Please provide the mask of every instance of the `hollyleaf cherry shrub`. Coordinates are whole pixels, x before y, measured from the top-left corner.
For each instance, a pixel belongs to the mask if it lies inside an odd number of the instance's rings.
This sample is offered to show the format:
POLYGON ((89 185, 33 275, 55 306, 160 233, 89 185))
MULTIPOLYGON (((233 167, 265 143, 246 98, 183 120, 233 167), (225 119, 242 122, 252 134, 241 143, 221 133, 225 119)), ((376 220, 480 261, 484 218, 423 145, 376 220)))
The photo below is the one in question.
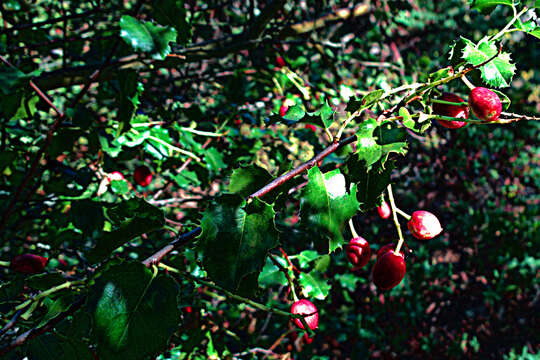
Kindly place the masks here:
MULTIPOLYGON (((515 67, 507 50, 512 44, 500 40, 511 31, 537 35, 536 25, 521 17, 526 9, 513 4, 509 24, 475 42, 468 40, 462 26, 449 60, 444 56, 429 63, 443 66, 428 74, 398 47, 391 39, 397 25, 399 36, 416 36, 418 29, 402 21, 387 28, 387 17, 371 16, 376 10, 370 2, 343 8, 335 1, 320 7, 332 20, 317 11, 294 11, 280 0, 259 9, 255 2, 232 2, 228 11, 215 11, 202 2, 145 2, 98 13, 90 27, 85 15, 94 16, 95 3, 83 1, 78 13, 54 14, 56 2, 45 0, 18 10, 9 3, 2 41, 2 92, 2 182, 3 209, 0 230, 6 245, 1 250, 8 255, 23 246, 35 246, 52 257, 59 253, 70 254, 69 269, 22 278, 13 273, 42 271, 43 261, 36 261, 36 267, 2 261, 8 281, 2 285, 3 306, 8 309, 1 322, 12 326, 0 334, 0 357, 14 350, 13 358, 34 358, 43 344, 55 344, 46 349, 51 358, 62 358, 67 353, 80 358, 152 359, 169 344, 202 344, 193 351, 209 352, 186 357, 215 358, 223 346, 210 346, 214 340, 233 334, 217 317, 234 316, 214 307, 245 303, 250 309, 235 313, 255 320, 255 311, 267 311, 290 320, 291 314, 308 313, 309 330, 318 328, 318 311, 310 300, 298 300, 290 310, 286 304, 299 296, 324 302, 337 280, 329 276, 344 257, 338 249, 348 246, 345 222, 378 206, 389 183, 398 181, 395 157, 406 154, 409 139, 424 138, 434 119, 442 125, 483 122, 497 124, 537 118, 507 112, 510 102, 499 92, 500 107, 492 92, 478 87, 469 94, 469 120, 462 98, 443 95, 478 85, 493 89, 511 85, 515 67), (142 195, 130 186, 95 186, 108 181, 104 168, 132 169, 138 159, 145 159, 147 166, 138 166, 133 175, 136 184, 147 189, 142 195), (390 62, 366 69, 365 55, 375 50, 383 62, 389 50, 407 66, 406 71, 390 62), (314 43, 310 32, 338 34, 346 46, 335 46, 336 35, 314 43), (372 26, 334 28, 354 16, 372 26), (275 42, 283 42, 288 62, 276 60, 275 42), (57 21, 76 15, 55 38, 57 21), (149 189, 153 175, 149 167, 160 170, 160 182, 149 189), (292 213, 300 220, 293 224, 280 221, 292 213), (354 36, 370 28, 373 36, 354 36), (94 29, 112 29, 105 37, 94 29), (41 21, 17 24, 37 16, 41 21), (80 334, 79 339, 67 339, 66 334, 80 334), (315 125, 317 132, 303 131, 315 125), (251 16, 242 24, 243 13, 251 16), (125 321, 126 310, 133 321, 125 321), (55 329, 45 336, 43 329, 55 329), (175 13, 173 20, 163 14, 175 13)), ((404 239, 398 216, 406 217, 412 236, 429 238, 443 231, 439 223, 421 221, 398 208, 388 186, 388 198, 398 243, 381 247, 371 270, 374 285, 381 291, 399 286, 405 276, 404 239)), ((341 283, 371 297, 374 290, 357 280, 358 272, 341 283)), ((358 242, 348 250, 355 266, 370 259, 358 242)), ((243 328, 239 334, 273 337, 243 328)), ((444 9, 448 2, 437 2, 437 8, 444 9)), ((481 10, 481 1, 470 5, 481 10)))

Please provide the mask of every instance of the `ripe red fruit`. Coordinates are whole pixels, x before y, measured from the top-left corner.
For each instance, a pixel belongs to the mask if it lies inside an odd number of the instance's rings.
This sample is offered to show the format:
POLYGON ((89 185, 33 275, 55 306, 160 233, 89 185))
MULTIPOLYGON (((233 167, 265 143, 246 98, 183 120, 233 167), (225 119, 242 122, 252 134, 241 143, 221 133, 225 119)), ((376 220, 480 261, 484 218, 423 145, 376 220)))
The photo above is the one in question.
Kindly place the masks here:
POLYGON ((379 214, 381 218, 385 219, 389 218, 391 214, 391 210, 387 202, 386 201, 382 201, 384 202, 379 206, 377 208, 378 214, 379 214))
MULTIPOLYGON (((316 307, 313 303, 306 299, 302 299, 297 301, 292 305, 291 310, 291 314, 299 314, 301 315, 314 314, 309 316, 304 317, 304 319, 307 324, 309 328, 313 330, 317 328, 318 324, 318 312, 316 307)), ((296 318, 294 321, 296 325, 302 329, 305 329, 300 319, 296 318)))
POLYGON ((308 338, 310 337, 306 334, 308 333, 304 334, 304 339, 306 343, 307 344, 311 344, 313 342, 313 338, 308 338))
MULTIPOLYGON (((382 253, 376 262, 372 272, 373 281, 377 287, 383 290, 388 290, 398 285, 404 278, 406 271, 406 267, 403 253, 396 254, 393 249, 382 253)), ((379 250, 378 256, 381 251, 384 247, 379 250)))
POLYGON ((413 213, 410 220, 408 221, 407 225, 412 234, 415 238, 423 240, 427 240, 431 239, 440 234, 443 230, 440 223, 438 219, 435 215, 431 213, 426 211, 420 210, 413 213))
POLYGON ((392 251, 396 248, 396 244, 392 243, 390 243, 381 247, 377 252, 377 260, 383 255, 388 252, 391 251, 392 251))
POLYGON ((366 240, 361 237, 356 237, 351 239, 346 249, 346 255, 349 261, 353 266, 353 270, 357 270, 361 268, 367 264, 371 256, 371 250, 369 244, 366 240))
POLYGON ((497 94, 490 90, 486 88, 480 87, 475 87, 470 93, 468 102, 469 106, 472 111, 479 119, 490 122, 495 121, 499 118, 502 110, 502 105, 500 100, 497 94))
POLYGON ((283 67, 287 64, 286 63, 282 56, 277 56, 276 59, 276 63, 278 67, 283 67))
POLYGON ((152 174, 149 168, 143 165, 136 168, 134 174, 134 178, 136 183, 141 186, 145 187, 149 185, 151 183, 152 179, 152 174))
POLYGON ((314 131, 312 132, 316 132, 317 128, 315 125, 309 124, 305 124, 305 128, 314 131))
POLYGON ((42 272, 48 262, 48 258, 43 257, 38 255, 30 254, 23 254, 13 258, 10 264, 10 268, 15 271, 27 274, 34 274, 42 272))
POLYGON ((115 172, 110 173, 108 177, 109 181, 115 180, 119 181, 120 180, 124 180, 124 178, 123 174, 118 171, 113 171, 115 172))
MULTIPOLYGON (((465 105, 461 106, 457 106, 437 103, 434 103, 433 108, 433 113, 439 115, 467 119, 469 118, 469 108, 465 105)), ((450 121, 438 120, 439 123, 444 127, 451 129, 457 129, 467 125, 467 122, 455 121, 450 121)), ((445 92, 437 99, 445 101, 458 103, 459 102, 464 102, 464 99, 452 93, 445 92)))
POLYGON ((284 105, 281 105, 280 110, 279 108, 279 112, 280 116, 284 117, 287 113, 288 109, 288 106, 284 105))

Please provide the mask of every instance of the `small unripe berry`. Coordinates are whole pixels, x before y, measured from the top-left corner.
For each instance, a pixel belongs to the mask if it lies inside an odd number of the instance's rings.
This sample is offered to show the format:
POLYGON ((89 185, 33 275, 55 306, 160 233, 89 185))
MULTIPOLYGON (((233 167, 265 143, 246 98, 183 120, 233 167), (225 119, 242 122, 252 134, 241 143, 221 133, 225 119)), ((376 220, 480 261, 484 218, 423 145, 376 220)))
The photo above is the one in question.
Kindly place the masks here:
POLYGON ((486 88, 480 87, 475 87, 470 93, 468 103, 470 108, 476 117, 482 120, 490 122, 498 120, 499 117, 502 111, 502 105, 500 99, 497 94, 490 90, 486 88))
POLYGON ((361 237, 356 237, 351 239, 346 249, 346 255, 349 261, 353 266, 353 270, 357 270, 363 267, 368 263, 371 256, 371 250, 369 244, 366 240, 361 237))
POLYGON ((385 219, 389 218, 391 214, 391 210, 387 202, 386 201, 382 201, 384 202, 379 206, 377 208, 378 214, 379 214, 381 218, 385 219))
POLYGON ((134 179, 137 184, 143 187, 147 186, 151 183, 152 179, 152 174, 149 168, 143 165, 138 167, 137 167, 134 172, 134 179))
MULTIPOLYGON (((467 105, 459 106, 445 104, 435 103, 433 105, 433 113, 437 115, 447 116, 452 117, 459 118, 468 119, 469 115, 469 109, 467 105)), ((467 122, 455 121, 450 121, 438 120, 439 123, 444 127, 451 129, 457 129, 467 125, 467 122)), ((463 102, 465 100, 455 94, 444 92, 438 99, 440 100, 457 103, 463 102)))
POLYGON ((416 211, 411 215, 411 219, 408 221, 407 225, 410 231, 415 238, 423 240, 427 240, 431 239, 440 234, 443 230, 440 223, 438 219, 435 215, 431 213, 426 211, 420 210, 421 211, 416 211))
POLYGON ((13 258, 11 261, 10 266, 11 269, 18 272, 28 274, 34 274, 39 273, 43 271, 49 259, 38 255, 30 254, 23 254, 13 258))
MULTIPOLYGON (((304 319, 309 328, 313 330, 318 327, 318 312, 316 307, 313 303, 306 299, 302 299, 297 301, 292 305, 291 310, 291 314, 305 315, 312 314, 312 315, 304 317, 304 319)), ((296 318, 294 321, 296 325, 302 329, 305 329, 300 319, 296 318)))
POLYGON ((373 269, 372 277, 375 284, 379 289, 386 290, 390 289, 398 285, 403 279, 406 272, 406 267, 404 259, 404 255, 401 251, 398 255, 392 250, 383 252, 377 260, 373 269))
POLYGON ((112 171, 114 172, 110 173, 108 177, 109 181, 116 180, 116 181, 123 180, 124 180, 124 178, 123 174, 118 171, 112 171))

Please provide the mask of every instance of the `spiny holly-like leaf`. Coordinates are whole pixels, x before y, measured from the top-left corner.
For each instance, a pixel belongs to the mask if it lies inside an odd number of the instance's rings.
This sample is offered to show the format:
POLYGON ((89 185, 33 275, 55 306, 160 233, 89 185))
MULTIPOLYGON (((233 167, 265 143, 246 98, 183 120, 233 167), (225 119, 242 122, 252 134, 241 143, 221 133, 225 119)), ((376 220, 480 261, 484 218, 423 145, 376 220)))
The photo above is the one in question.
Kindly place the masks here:
POLYGON ((273 179, 272 175, 264 168, 254 165, 242 167, 234 170, 231 176, 229 186, 229 191, 237 194, 244 198, 255 192, 260 188, 265 185, 273 179))
POLYGON ((162 25, 168 26, 172 26, 176 29, 177 33, 176 41, 182 44, 186 44, 189 40, 191 36, 191 28, 186 19, 187 15, 183 0, 154 0, 151 4, 153 18, 162 25))
POLYGON ((299 282, 302 288, 303 295, 307 298, 315 298, 320 300, 324 300, 327 296, 331 286, 328 282, 328 280, 323 278, 321 274, 318 270, 314 269, 308 273, 301 273, 299 278, 299 282))
MULTIPOLYGON (((514 64, 511 63, 510 55, 509 53, 501 52, 496 58, 480 68, 482 78, 490 87, 508 87, 510 84, 516 68, 514 64)), ((489 59, 498 53, 498 49, 496 44, 494 41, 490 41, 487 37, 483 38, 478 44, 475 44, 471 41, 462 37, 463 40, 466 44, 462 52, 462 58, 472 65, 477 65, 489 59)))
POLYGON ((164 224, 164 215, 160 209, 150 204, 141 198, 132 198, 108 210, 107 215, 116 227, 112 232, 105 232, 102 236, 98 238, 96 246, 86 255, 90 263, 96 263, 108 257, 114 250, 132 239, 145 233, 160 229, 164 224))
POLYGON ((15 68, 10 67, 6 65, 2 65, 0 68, 0 92, 6 95, 11 94, 16 91, 15 89, 23 86, 27 84, 27 81, 31 79, 31 78, 40 74, 40 71, 38 70, 28 74, 26 74, 15 68))
POLYGON ((175 41, 176 37, 176 29, 169 27, 164 27, 155 25, 150 22, 140 21, 133 17, 124 14, 120 20, 120 36, 137 51, 141 51, 149 54, 156 59, 162 60, 170 53, 171 49, 169 43, 175 41))
POLYGON ((338 168, 323 175, 318 167, 313 167, 308 172, 308 183, 303 191, 303 195, 300 214, 301 220, 305 227, 312 235, 307 238, 314 241, 319 251, 329 253, 339 248, 344 241, 342 234, 343 229, 346 223, 358 210, 359 204, 356 198, 356 185, 352 186, 348 193, 345 184, 345 179, 338 168))
POLYGON ((365 160, 368 166, 370 166, 382 158, 384 163, 387 158, 389 153, 393 152, 404 155, 406 152, 407 143, 402 141, 394 142, 382 142, 382 135, 381 131, 376 131, 379 127, 379 125, 375 119, 369 118, 362 122, 359 126, 356 134, 358 138, 356 154, 358 154, 360 160, 365 160))
POLYGON ((311 113, 305 111, 301 105, 295 105, 289 108, 286 114, 282 117, 275 114, 270 116, 267 122, 268 125, 280 122, 282 122, 288 125, 294 125, 298 123, 314 124, 314 125, 327 128, 331 126, 333 122, 333 116, 334 112, 328 103, 325 103, 320 109, 311 113))
POLYGON ((241 289, 244 294, 251 295, 257 288, 257 278, 265 263, 265 259, 268 251, 278 245, 278 233, 274 225, 275 212, 271 206, 255 198, 247 205, 241 197, 231 194, 227 194, 218 198, 215 203, 206 210, 201 221, 202 230, 198 246, 203 258, 203 266, 209 276, 215 283, 235 292, 241 289))
POLYGON ((97 342, 97 351, 99 358, 104 360, 121 358, 130 359, 145 359, 152 358, 166 346, 170 337, 176 329, 179 321, 180 314, 178 305, 179 289, 175 281, 167 275, 153 275, 150 269, 138 262, 126 262, 102 270, 97 274, 94 284, 89 293, 88 308, 94 319, 93 339, 97 342))
POLYGON ((358 156, 353 154, 349 158, 346 163, 347 175, 347 180, 357 185, 357 198, 361 205, 361 210, 365 211, 379 205, 380 196, 384 191, 390 182, 390 176, 395 166, 393 162, 387 162, 383 167, 380 161, 369 168, 365 160, 361 160, 358 156))
MULTIPOLYGON (((267 257, 265 265, 260 274, 258 280, 259 284, 266 287, 276 285, 287 285, 287 280, 285 276, 281 270, 267 257)), ((278 258, 277 260, 286 268, 287 266, 285 259, 278 258)))

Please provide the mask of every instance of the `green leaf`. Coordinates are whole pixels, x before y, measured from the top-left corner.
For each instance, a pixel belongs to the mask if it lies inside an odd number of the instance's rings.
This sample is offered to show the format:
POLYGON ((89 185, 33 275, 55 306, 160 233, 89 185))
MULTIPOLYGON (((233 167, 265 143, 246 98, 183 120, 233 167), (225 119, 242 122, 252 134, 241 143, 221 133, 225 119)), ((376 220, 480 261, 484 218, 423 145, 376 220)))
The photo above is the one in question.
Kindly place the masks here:
POLYGON ((165 222, 163 213, 160 209, 150 204, 141 198, 132 198, 118 205, 107 211, 107 215, 116 227, 112 232, 104 232, 102 236, 98 238, 95 247, 88 252, 87 257, 90 263, 96 263, 106 258, 116 249, 132 239, 145 233, 153 231, 162 228, 165 222))
POLYGON ((309 238, 314 241, 319 252, 332 252, 341 246, 344 241, 342 233, 346 223, 358 210, 359 204, 356 198, 356 185, 352 186, 348 193, 345 184, 345 178, 338 169, 334 170, 323 175, 318 167, 313 167, 308 172, 308 184, 304 189, 300 213, 301 221, 306 229, 313 235, 309 238))
MULTIPOLYGON (((401 141, 397 142, 385 143, 382 142, 382 131, 379 125, 375 119, 370 118, 359 124, 357 133, 356 133, 358 140, 356 154, 358 154, 359 158, 366 161, 368 167, 383 158, 383 163, 387 160, 389 153, 394 152, 403 155, 406 153, 407 143, 401 141), (379 134, 379 137, 376 137, 375 134, 379 134)), ((380 125, 381 126, 386 126, 386 122, 380 125)))
POLYGON ((301 105, 293 105, 295 106, 290 107, 287 112, 283 118, 287 120, 294 121, 296 122, 300 120, 304 117, 306 113, 301 105))
POLYGON ((65 359, 88 360, 94 360, 95 358, 90 350, 88 345, 82 339, 78 339, 74 337, 68 337, 62 336, 52 333, 47 333, 30 340, 32 341, 28 344, 27 357, 36 360, 52 360, 65 359))
POLYGON ((215 283, 235 292, 242 289, 242 293, 253 294, 257 289, 257 278, 265 263, 266 256, 270 249, 278 245, 278 233, 274 225, 275 212, 271 206, 256 198, 246 205, 244 200, 237 195, 227 194, 218 198, 215 203, 205 211, 201 222, 202 232, 199 238, 198 247, 203 259, 202 263, 209 276, 215 283))
POLYGON ((351 183, 355 183, 357 186, 357 198, 361 205, 361 210, 366 211, 379 205, 380 201, 380 196, 390 183, 390 176, 395 166, 393 162, 388 162, 383 166, 380 161, 369 168, 366 162, 355 155, 351 155, 346 163, 347 174, 347 178, 351 183))
POLYGON ((385 91, 381 89, 370 92, 362 97, 361 101, 356 98, 348 102, 346 109, 347 112, 353 113, 359 110, 364 108, 368 108, 372 106, 379 101, 380 98, 384 95, 385 91))
POLYGON ((320 255, 316 252, 318 251, 310 250, 304 250, 296 256, 297 261, 298 260, 300 268, 304 269, 305 268, 313 261, 320 257, 320 255))
POLYGON ((273 179, 272 175, 265 169, 256 165, 251 165, 243 167, 234 170, 231 176, 229 186, 229 190, 231 193, 235 193, 245 198, 259 189, 273 179))
POLYGON ((538 27, 533 30, 529 32, 529 34, 539 39, 540 39, 540 27, 538 27))
POLYGON ((120 20, 120 35, 134 50, 149 53, 155 59, 163 60, 169 54, 171 50, 169 42, 174 42, 176 38, 176 31, 174 28, 157 26, 149 22, 142 22, 133 17, 124 14, 120 20))
POLYGON ((312 270, 311 272, 307 273, 301 273, 299 278, 299 282, 302 288, 303 295, 307 298, 315 298, 320 300, 324 300, 327 296, 331 287, 327 280, 322 278, 322 276, 320 272, 316 270, 312 270))
POLYGON ((498 5, 514 6, 513 5, 513 0, 474 0, 472 4, 471 8, 476 9, 481 11, 487 8, 492 8, 498 5))
MULTIPOLYGON (((501 52, 496 58, 480 68, 482 78, 490 87, 508 87, 510 84, 516 68, 514 64, 511 63, 510 55, 509 53, 501 52)), ((496 55, 498 51, 496 43, 485 37, 477 44, 475 44, 468 39, 462 38, 466 44, 462 52, 462 58, 472 65, 478 65, 496 55)))
POLYGON ((0 90, 4 95, 8 95, 14 93, 16 89, 27 85, 27 83, 31 78, 40 74, 39 70, 26 74, 15 68, 10 67, 6 65, 2 65, 0 68, 0 90))
POLYGON ((104 223, 103 209, 101 204, 90 200, 82 200, 80 201, 72 202, 70 214, 71 214, 73 225, 87 234, 91 234, 95 231, 102 231, 104 223))
MULTIPOLYGON (((269 257, 267 257, 265 265, 259 275, 258 279, 259 285, 266 287, 277 285, 287 285, 288 282, 285 276, 275 264, 271 261, 269 257)), ((283 259, 276 260, 279 261, 286 267, 285 260, 283 259)))
POLYGON ((154 276, 150 270, 142 264, 137 262, 127 262, 101 270, 97 275, 94 284, 89 293, 88 308, 94 319, 93 339, 97 342, 97 351, 100 359, 144 359, 153 358, 166 347, 169 339, 176 329, 178 325, 180 314, 178 304, 179 290, 176 282, 170 277, 166 275, 154 276))
POLYGON ((176 42, 182 44, 187 44, 191 37, 191 28, 187 21, 187 13, 184 5, 184 1, 172 0, 155 0, 151 3, 152 9, 152 15, 155 20, 162 25, 175 27, 177 33, 176 42))
POLYGON ((217 149, 213 147, 207 149, 204 155, 204 159, 206 163, 208 169, 215 172, 219 172, 219 170, 227 167, 227 165, 224 161, 224 155, 217 149))

